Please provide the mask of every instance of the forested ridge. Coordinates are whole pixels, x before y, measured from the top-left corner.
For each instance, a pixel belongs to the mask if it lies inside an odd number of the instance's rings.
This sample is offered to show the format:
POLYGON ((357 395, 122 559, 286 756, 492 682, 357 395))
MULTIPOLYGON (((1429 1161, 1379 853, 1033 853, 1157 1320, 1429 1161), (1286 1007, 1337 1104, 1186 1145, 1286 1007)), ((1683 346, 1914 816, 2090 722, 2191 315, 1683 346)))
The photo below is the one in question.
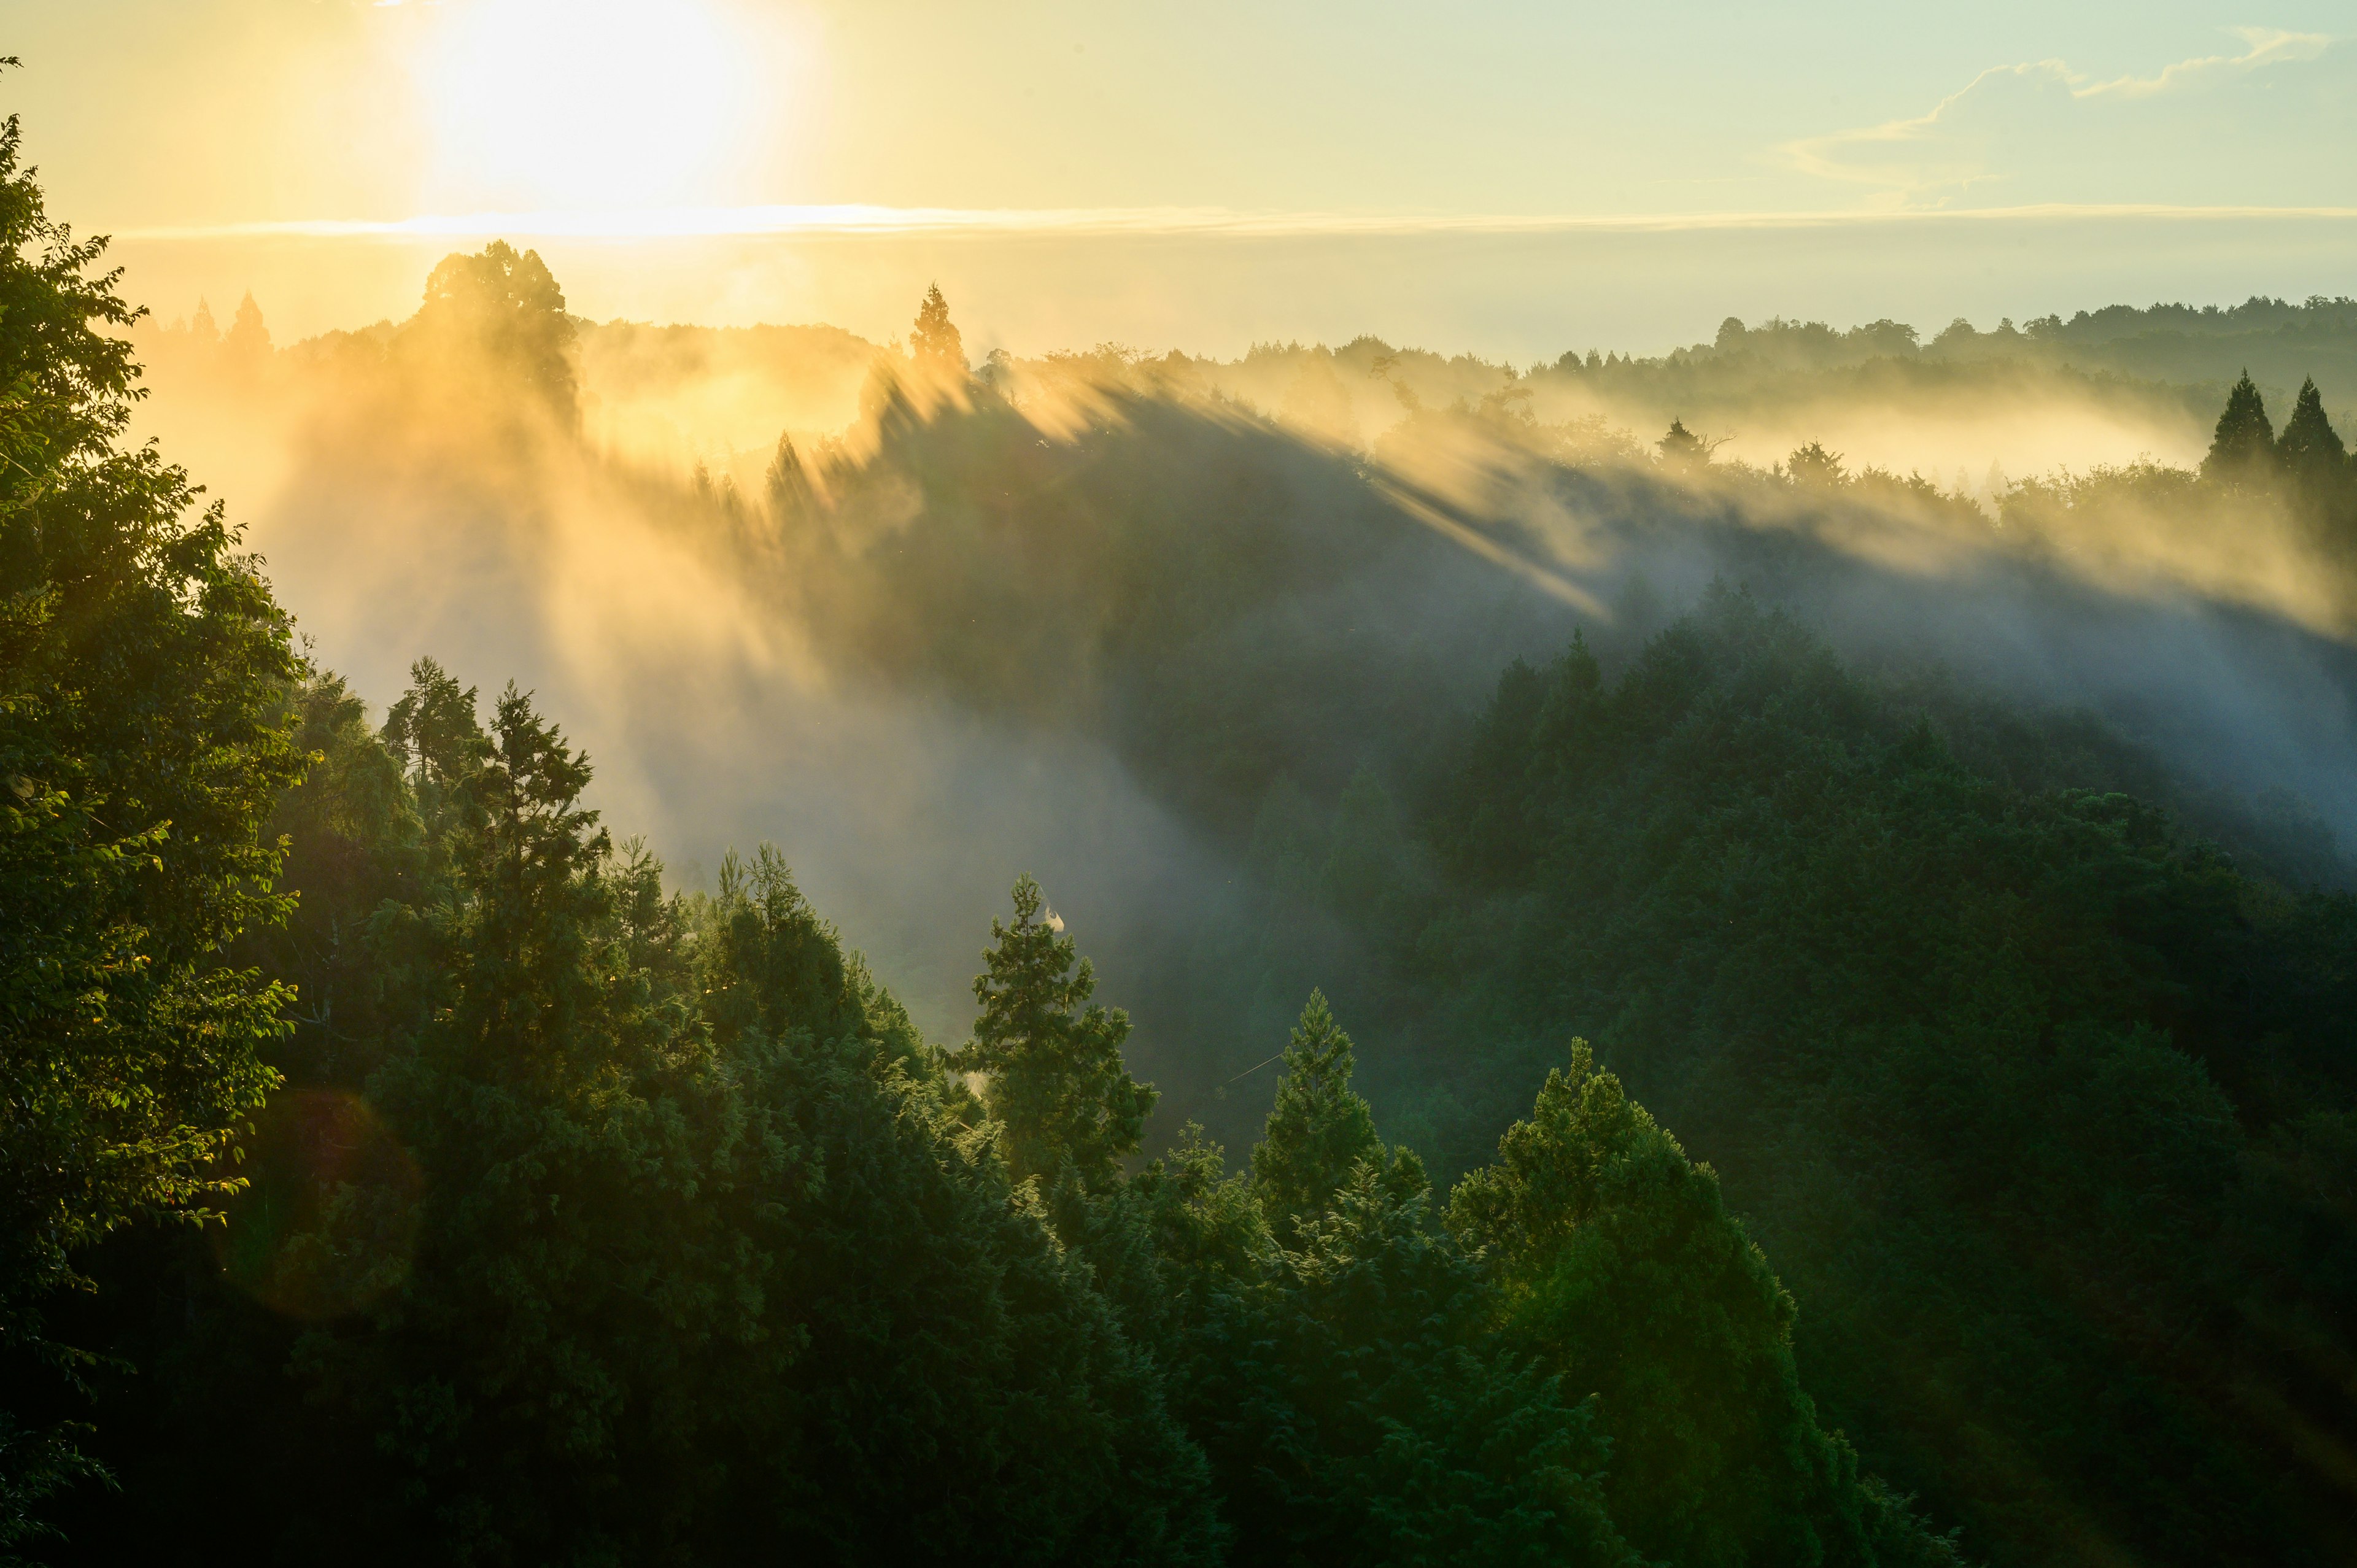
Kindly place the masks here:
MULTIPOLYGON (((1941 655, 1986 624, 1844 554, 1842 541, 1931 541, 2010 613, 2142 628, 2105 597, 2114 554, 2148 549, 2222 611, 2205 647, 2298 659, 2345 683, 2357 478, 2312 381, 2280 430, 2244 376, 2198 471, 2148 464, 2013 485, 1993 504, 1808 445, 1768 470, 1722 461, 1683 420, 1648 442, 1503 394, 1431 403, 1396 380, 1397 428, 1354 451, 1121 355, 970 369, 938 291, 842 442, 780 441, 759 489, 617 468, 607 482, 819 651, 832 681, 1104 748, 1230 875, 1214 917, 1168 908, 1135 977, 1082 957, 1092 931, 1011 864, 955 1044, 931 1038, 796 884, 793 843, 733 851, 694 886, 591 804, 592 761, 529 691, 484 692, 425 656, 398 691, 362 693, 308 653, 224 510, 124 430, 136 386, 115 279, 45 211, 11 125, 0 150, 0 1021, 10 1219, 0 1283, 0 1560, 718 1563, 746 1561, 1855 1564, 2347 1561, 2357 1419, 2357 902, 2330 822, 2159 727, 2007 687, 1941 655), (2315 564, 2294 593, 2246 562, 2270 550, 2315 564), (1635 565, 1587 591, 1574 568, 1609 547, 1635 565)), ((412 321, 328 345, 347 399, 317 417, 377 482, 522 494, 583 456, 582 332, 539 257, 500 245, 437 266, 412 321)), ((2221 335, 2284 327, 2250 311, 2112 325, 2221 335)), ((1717 353, 1773 348, 1734 323, 1717 353)))

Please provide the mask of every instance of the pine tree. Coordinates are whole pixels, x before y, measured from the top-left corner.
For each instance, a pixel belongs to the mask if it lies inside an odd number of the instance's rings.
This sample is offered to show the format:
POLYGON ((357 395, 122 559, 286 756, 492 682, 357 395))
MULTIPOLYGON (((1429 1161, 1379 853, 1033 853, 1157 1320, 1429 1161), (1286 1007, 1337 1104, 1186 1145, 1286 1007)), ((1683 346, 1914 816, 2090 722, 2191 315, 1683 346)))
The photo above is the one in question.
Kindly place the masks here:
POLYGON ((773 519, 782 525, 791 527, 805 521, 816 506, 818 499, 810 470, 789 435, 781 434, 765 478, 764 492, 773 519))
POLYGON ((2274 431, 2259 392, 2245 371, 2233 388, 2216 427, 2212 445, 2201 467, 2203 480, 2233 490, 2265 489, 2274 474, 2274 431))
POLYGON ((1689 431, 1680 419, 1674 419, 1666 433, 1656 444, 1662 465, 1674 470, 1685 471, 1706 467, 1710 460, 1713 444, 1689 431))
POLYGON ((2287 471, 2299 477, 2316 473, 2336 473, 2346 466, 2347 450, 2322 407, 2320 394, 2312 378, 2304 380, 2292 417, 2287 420, 2277 444, 2277 452, 2287 471))
POLYGON ((250 291, 244 295, 236 312, 231 328, 223 339, 223 347, 232 357, 248 360, 258 360, 269 354, 274 345, 258 304, 250 291))
POLYGON ((2350 455, 2323 408, 2319 392, 2311 377, 2304 381, 2293 415, 2287 420, 2276 447, 2276 458, 2295 499, 2311 524, 2320 529, 2332 543, 2344 545, 2357 531, 2357 471, 2352 471, 2350 455))
POLYGON ((1200 1454, 1165 1408, 1161 1374, 973 1126, 971 1100, 799 892, 774 848, 725 861, 716 898, 662 901, 657 865, 607 844, 579 797, 587 764, 511 689, 483 733, 465 692, 424 660, 418 687, 399 705, 414 781, 442 772, 465 807, 445 813, 444 885, 372 921, 372 950, 420 961, 386 967, 385 983, 424 993, 367 1089, 417 1164, 415 1192, 349 1183, 285 1249, 290 1273, 362 1306, 311 1326, 268 1369, 292 1362, 332 1432, 363 1437, 347 1495, 308 1502, 307 1530, 371 1512, 381 1560, 587 1563, 919 1560, 947 1539, 975 1564, 1054 1560, 1194 1565, 1216 1561, 1221 1533, 1200 1454))
POLYGON ((1075 959, 1075 946, 1032 878, 1025 875, 1012 891, 1017 918, 1011 927, 995 919, 986 972, 974 980, 974 992, 983 1009, 971 1041, 954 1058, 958 1070, 990 1075, 984 1101, 1004 1131, 1008 1165, 1016 1179, 1054 1177, 1067 1163, 1085 1185, 1099 1186, 1115 1176, 1120 1160, 1136 1150, 1157 1091, 1135 1080, 1123 1064, 1120 1048, 1130 1028, 1126 1013, 1091 1003, 1095 983, 1090 961, 1075 959))
POLYGON ((1291 1239, 1290 1224, 1321 1215, 1361 1162, 1382 1163, 1383 1150, 1367 1101, 1350 1087, 1354 1066, 1353 1042, 1336 1022, 1322 991, 1313 991, 1284 1051, 1285 1068, 1263 1139, 1250 1158, 1254 1188, 1281 1238, 1291 1239))
POLYGON ((1823 1432, 1799 1380, 1790 1337, 1796 1308, 1722 1198, 1715 1172, 1691 1163, 1676 1141, 1595 1064, 1586 1040, 1573 1040, 1569 1069, 1551 1070, 1529 1118, 1503 1134, 1494 1165, 1469 1174, 1452 1193, 1448 1223, 1461 1242, 1490 1258, 1505 1286, 1506 1321, 1576 1392, 1598 1391, 1614 1455, 1606 1490, 1613 1520, 1647 1557, 1703 1567, 1772 1560, 1867 1565, 1899 1552, 1933 1563, 1953 1561, 1950 1548, 1857 1474, 1856 1456, 1839 1434, 1823 1432))
POLYGON ((409 783, 426 830, 430 853, 437 857, 448 852, 454 829, 466 820, 471 804, 463 789, 492 756, 492 743, 477 718, 478 689, 461 686, 430 656, 413 663, 411 689, 391 706, 381 736, 383 747, 409 783))
POLYGON ((914 322, 909 341, 911 355, 919 367, 962 377, 968 372, 960 333, 951 319, 945 299, 936 285, 930 287, 914 322))
POLYGON ((1794 484, 1815 489, 1832 489, 1840 488, 1848 481, 1842 454, 1828 451, 1819 443, 1813 441, 1790 453, 1785 464, 1785 473, 1794 484))

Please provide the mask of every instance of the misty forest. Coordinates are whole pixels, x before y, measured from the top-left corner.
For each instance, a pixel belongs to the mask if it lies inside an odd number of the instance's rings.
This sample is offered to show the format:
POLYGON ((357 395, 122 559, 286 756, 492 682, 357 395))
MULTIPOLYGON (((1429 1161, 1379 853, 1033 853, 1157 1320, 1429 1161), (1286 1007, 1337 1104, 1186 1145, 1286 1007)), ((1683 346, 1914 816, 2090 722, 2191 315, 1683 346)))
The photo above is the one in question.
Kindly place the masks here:
POLYGON ((407 318, 277 344, 257 302, 158 320, 48 207, 10 121, 0 165, 0 1561, 508 1565, 845 1562, 1792 1565, 2345 1563, 2357 1554, 2357 300, 2105 307, 1986 329, 1737 320, 1665 357, 1578 349, 1523 368, 1383 343, 1266 344, 1234 360, 1122 349, 973 356, 938 289, 889 344, 829 328, 672 328, 579 319, 538 252, 500 242, 451 253, 407 318), (2128 432, 2152 456, 2011 476, 1965 455, 1992 428, 2128 432), (319 643, 399 647, 396 669, 333 668, 319 643))

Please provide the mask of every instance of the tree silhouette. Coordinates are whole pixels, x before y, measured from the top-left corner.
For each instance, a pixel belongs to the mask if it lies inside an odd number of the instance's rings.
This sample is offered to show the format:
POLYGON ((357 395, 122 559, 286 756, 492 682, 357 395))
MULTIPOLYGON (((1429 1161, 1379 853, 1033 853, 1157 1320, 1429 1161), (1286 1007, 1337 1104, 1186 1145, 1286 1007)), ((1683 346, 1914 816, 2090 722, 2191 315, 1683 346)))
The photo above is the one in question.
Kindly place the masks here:
POLYGON ((2210 452, 2201 463, 2202 479, 2233 489, 2265 489, 2274 470, 2274 433, 2260 393, 2245 371, 2233 388, 2218 423, 2210 452))
POLYGON ((425 355, 425 367, 446 376, 469 367, 480 383, 518 385, 538 396, 551 412, 568 423, 577 417, 577 381, 572 356, 577 332, 560 286, 535 251, 519 252, 503 241, 495 241, 479 253, 448 255, 430 274, 420 310, 404 333, 404 347, 425 355))
POLYGON ((951 319, 945 299, 936 285, 930 286, 915 320, 909 339, 912 357, 920 367, 963 375, 967 371, 961 334, 951 319))
POLYGON ((273 343, 260 308, 250 290, 244 295, 235 315, 231 328, 223 339, 223 346, 233 357, 242 360, 257 360, 272 351, 273 343))

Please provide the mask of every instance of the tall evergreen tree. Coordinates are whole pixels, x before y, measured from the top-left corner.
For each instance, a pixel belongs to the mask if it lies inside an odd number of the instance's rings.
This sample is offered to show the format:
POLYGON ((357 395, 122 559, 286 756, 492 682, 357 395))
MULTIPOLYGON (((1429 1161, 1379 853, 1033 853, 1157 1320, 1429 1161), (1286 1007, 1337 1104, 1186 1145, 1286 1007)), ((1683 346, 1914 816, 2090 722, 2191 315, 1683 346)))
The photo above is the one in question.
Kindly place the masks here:
POLYGON ((2346 466, 2347 450, 2322 406, 2320 394, 2311 376, 2303 381, 2292 416, 2287 421, 2276 447, 2285 468, 2298 477, 2316 471, 2336 472, 2346 466))
POLYGON ((1095 982, 1090 961, 1075 959, 1075 946, 1033 879, 1025 875, 1014 887, 1015 923, 993 922, 994 947, 986 952, 987 971, 973 983, 981 1009, 971 1041, 953 1058, 959 1070, 990 1075, 984 1101, 1004 1129, 1008 1164, 1016 1178, 1053 1177, 1068 1163, 1084 1184, 1100 1185, 1115 1175, 1120 1160, 1136 1150, 1157 1091, 1132 1079, 1120 1054, 1130 1026, 1126 1014, 1092 1003, 1095 982))
POLYGON ((2234 384, 2216 426, 2212 444, 2201 467, 2204 480, 2233 490, 2263 490, 2268 487, 2275 470, 2274 431, 2260 393, 2245 371, 2234 384))
POLYGON ((920 368, 962 377, 968 371, 960 332, 951 319, 945 300, 937 285, 930 286, 912 327, 909 342, 911 356, 920 368))
POLYGON ((1675 472, 1688 472, 1708 466, 1715 443, 1689 431, 1681 419, 1674 419, 1666 433, 1655 445, 1662 466, 1675 472))
POLYGON ((2350 455, 2326 413, 2313 378, 2305 379, 2292 416, 2287 422, 2276 446, 2277 460, 2296 500, 2311 522, 2342 543, 2357 532, 2357 472, 2352 472, 2350 455))
POLYGON ((1322 1214, 1361 1161, 1382 1162, 1383 1150, 1367 1101, 1350 1086, 1355 1059, 1352 1042, 1335 1021, 1322 991, 1313 991, 1284 1050, 1284 1071, 1262 1141, 1251 1155, 1253 1186, 1282 1239, 1290 1240, 1294 1223, 1322 1214))
POLYGON ((1505 1286, 1505 1321, 1577 1390, 1598 1391, 1614 1455, 1606 1490, 1614 1520, 1644 1555, 1700 1568, 1762 1562, 1870 1564, 1892 1561, 1952 1562, 1954 1553, 1871 1482, 1862 1482, 1847 1444, 1818 1428, 1813 1403, 1801 1388, 1789 1335, 1796 1309, 1739 1221, 1725 1210, 1715 1173, 1695 1165, 1611 1074, 1597 1071, 1586 1041, 1574 1041, 1569 1069, 1551 1071, 1530 1117, 1503 1135, 1496 1165, 1468 1175, 1453 1193, 1448 1221, 1458 1237, 1493 1259, 1505 1286))
POLYGON ((223 340, 223 348, 234 358, 250 362, 264 358, 272 351, 272 339, 261 310, 252 293, 244 295, 235 314, 232 325, 223 340))

